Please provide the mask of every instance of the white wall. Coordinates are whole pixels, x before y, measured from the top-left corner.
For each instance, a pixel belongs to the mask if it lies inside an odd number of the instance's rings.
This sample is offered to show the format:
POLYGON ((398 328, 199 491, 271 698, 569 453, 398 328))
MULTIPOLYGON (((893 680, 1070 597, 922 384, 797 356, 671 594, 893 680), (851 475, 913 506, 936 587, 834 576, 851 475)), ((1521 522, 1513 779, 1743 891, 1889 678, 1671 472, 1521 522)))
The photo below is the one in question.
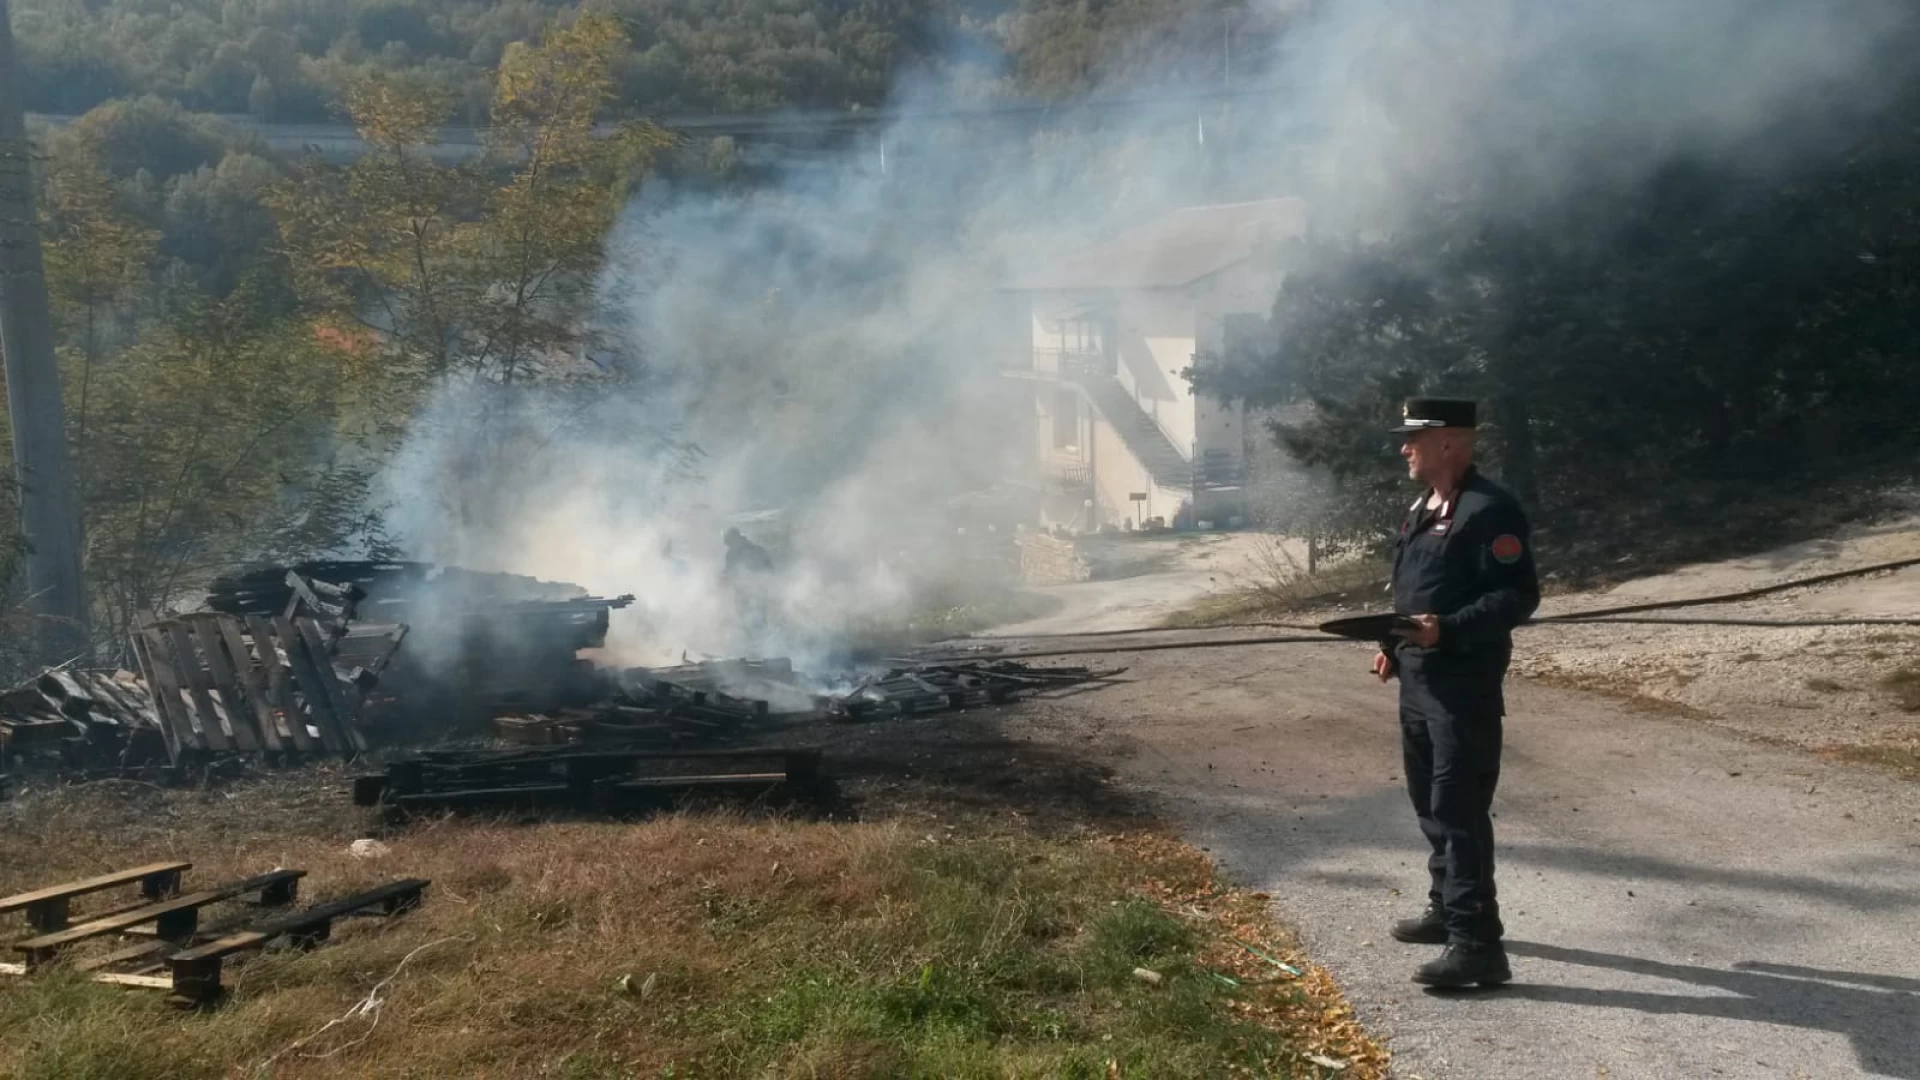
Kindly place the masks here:
POLYGON ((1120 351, 1122 380, 1146 414, 1152 416, 1184 458, 1191 455, 1196 430, 1191 388, 1179 373, 1190 365, 1195 346, 1195 319, 1191 301, 1176 292, 1132 290, 1116 294, 1113 309, 1120 351))
POLYGON ((1154 482, 1150 473, 1130 452, 1116 430, 1096 413, 1089 435, 1091 439, 1098 520, 1105 525, 1119 527, 1123 521, 1138 517, 1141 522, 1156 516, 1165 518, 1170 525, 1183 501, 1191 498, 1191 491, 1163 487, 1154 482), (1149 498, 1137 507, 1129 496, 1143 491, 1149 498))

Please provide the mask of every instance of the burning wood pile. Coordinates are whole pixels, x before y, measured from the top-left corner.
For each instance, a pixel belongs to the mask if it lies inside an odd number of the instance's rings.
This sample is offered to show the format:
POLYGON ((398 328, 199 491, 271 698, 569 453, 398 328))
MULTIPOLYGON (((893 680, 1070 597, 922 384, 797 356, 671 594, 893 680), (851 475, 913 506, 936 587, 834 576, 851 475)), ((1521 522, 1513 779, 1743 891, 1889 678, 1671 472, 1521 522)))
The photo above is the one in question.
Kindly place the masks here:
MULTIPOLYGON (((577 586, 407 562, 326 562, 265 569, 215 581, 203 612, 140 615, 128 637, 121 671, 53 670, 0 695, 0 761, 20 752, 53 751, 71 768, 162 769, 175 778, 210 765, 354 756, 371 749, 423 743, 485 732, 528 748, 590 743, 653 755, 746 744, 777 729, 810 722, 880 720, 1005 703, 1027 695, 1064 693, 1111 680, 1123 672, 1076 667, 1035 668, 1010 659, 896 665, 854 676, 823 679, 797 671, 788 660, 721 660, 659 668, 598 669, 578 653, 604 645, 612 612, 634 598, 592 596, 577 586)), ((423 798, 434 790, 402 783, 394 791, 423 798)), ((580 795, 576 774, 568 773, 569 799, 580 795)))
POLYGON ((1010 660, 934 663, 891 667, 833 689, 796 672, 787 659, 761 661, 717 661, 659 669, 631 668, 618 675, 608 696, 594 705, 537 714, 508 714, 494 719, 495 734, 505 741, 533 745, 600 743, 669 747, 741 740, 785 726, 822 719, 850 722, 895 718, 1008 703, 1024 696, 1067 692, 1117 679, 1126 669, 1097 670, 1084 667, 1035 667, 1010 660))
POLYGON ((1084 667, 1037 668, 1011 660, 907 665, 861 681, 851 690, 834 697, 834 709, 839 715, 852 720, 886 717, 903 717, 923 712, 1007 703, 1022 695, 1062 691, 1110 681, 1125 673, 1125 668, 1100 671, 1084 667))
POLYGON ((128 638, 125 668, 114 672, 51 670, 0 695, 0 757, 40 748, 60 752, 70 764, 111 762, 125 768, 164 760, 174 767, 240 755, 279 760, 348 754, 479 723, 505 707, 544 708, 592 699, 596 686, 591 664, 577 659, 578 650, 603 644, 612 611, 633 599, 592 597, 576 586, 410 563, 325 562, 271 568, 215 582, 204 611, 163 617, 142 612, 128 638))

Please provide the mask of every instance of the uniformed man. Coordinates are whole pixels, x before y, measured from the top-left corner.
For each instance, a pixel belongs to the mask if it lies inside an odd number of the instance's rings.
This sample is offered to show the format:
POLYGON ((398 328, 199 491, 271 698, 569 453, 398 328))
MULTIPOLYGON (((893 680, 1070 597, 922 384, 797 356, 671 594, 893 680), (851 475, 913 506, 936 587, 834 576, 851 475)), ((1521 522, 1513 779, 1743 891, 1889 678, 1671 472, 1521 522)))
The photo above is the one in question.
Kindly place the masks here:
POLYGON ((1514 497, 1474 469, 1476 407, 1473 401, 1416 397, 1406 401, 1399 433, 1410 476, 1428 489, 1409 507, 1395 543, 1392 588, 1395 612, 1411 620, 1398 641, 1375 656, 1374 671, 1383 681, 1397 676, 1406 783, 1422 831, 1431 846, 1429 904, 1422 915, 1395 923, 1389 931, 1397 941, 1446 945, 1442 956, 1417 968, 1413 981, 1438 988, 1501 984, 1511 979, 1496 900, 1491 804, 1499 774, 1504 706, 1502 683, 1511 657, 1511 630, 1531 616, 1540 600, 1527 520, 1514 497))

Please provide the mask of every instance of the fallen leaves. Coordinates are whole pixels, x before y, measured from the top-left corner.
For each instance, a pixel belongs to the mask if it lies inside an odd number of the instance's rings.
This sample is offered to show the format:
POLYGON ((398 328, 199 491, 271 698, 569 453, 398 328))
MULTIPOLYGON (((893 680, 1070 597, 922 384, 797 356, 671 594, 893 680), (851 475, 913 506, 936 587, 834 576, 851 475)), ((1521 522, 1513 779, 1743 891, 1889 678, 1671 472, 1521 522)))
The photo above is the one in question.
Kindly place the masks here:
POLYGON ((1246 996, 1230 1000, 1228 1007, 1253 1021, 1296 1039, 1301 1046, 1303 1075, 1319 1075, 1322 1069, 1340 1073, 1344 1080, 1376 1080, 1387 1075, 1390 1055, 1363 1027, 1331 974, 1302 956, 1295 941, 1275 923, 1269 910, 1270 894, 1240 890, 1221 882, 1210 859, 1173 836, 1138 833, 1110 835, 1105 840, 1147 871, 1141 893, 1170 912, 1204 923, 1211 935, 1198 960, 1219 979, 1247 992, 1246 996))

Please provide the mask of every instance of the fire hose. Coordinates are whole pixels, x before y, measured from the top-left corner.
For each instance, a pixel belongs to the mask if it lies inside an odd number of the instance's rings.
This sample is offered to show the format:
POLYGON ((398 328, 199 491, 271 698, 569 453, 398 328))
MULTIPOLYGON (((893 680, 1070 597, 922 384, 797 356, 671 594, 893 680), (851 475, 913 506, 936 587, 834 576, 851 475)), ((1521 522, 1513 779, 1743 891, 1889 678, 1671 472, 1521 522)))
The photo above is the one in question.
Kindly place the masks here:
MULTIPOLYGON (((1629 618, 1647 612, 1734 603, 1790 590, 1920 566, 1920 558, 1910 558, 1790 580, 1786 582, 1734 592, 1668 601, 1658 601, 1532 618, 1523 627, 1588 623, 1681 626, 1723 626, 1773 628, 1867 626, 1920 627, 1920 618, 1890 618, 1868 617, 1801 620, 1745 618, 1629 618)), ((1392 631, 1406 619, 1390 614, 1373 614, 1338 619, 1316 625, 1269 622, 1232 624, 1202 629, 1215 630, 1269 628, 1319 631, 1311 636, 1269 636, 1150 642, 1003 653, 1008 658, 1038 658, 1121 653, 1298 644, 1325 644, 1332 637, 1381 643, 1390 641, 1392 631)), ((971 639, 1013 641, 1049 638, 1105 638, 1129 635, 1180 632, 1169 628, 1136 629, 1007 636, 971 639)))

